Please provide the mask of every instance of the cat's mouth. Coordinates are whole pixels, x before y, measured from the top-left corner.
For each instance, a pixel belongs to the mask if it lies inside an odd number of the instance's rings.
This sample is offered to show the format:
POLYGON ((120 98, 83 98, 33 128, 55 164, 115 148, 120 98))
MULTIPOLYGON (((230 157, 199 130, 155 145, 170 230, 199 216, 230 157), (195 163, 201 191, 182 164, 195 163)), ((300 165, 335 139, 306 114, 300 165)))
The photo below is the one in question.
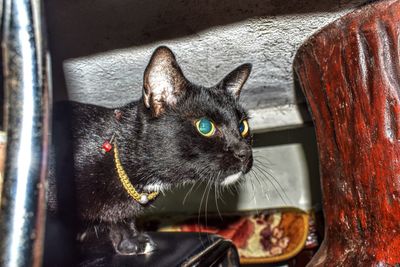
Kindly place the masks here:
POLYGON ((249 172, 252 167, 253 161, 253 159, 251 155, 248 160, 242 165, 241 171, 238 172, 230 175, 224 178, 221 183, 222 186, 227 186, 236 182, 244 175, 249 172))
MULTIPOLYGON (((252 167, 253 163, 253 159, 252 155, 244 162, 243 162, 241 166, 237 166, 236 172, 232 174, 228 175, 227 174, 231 173, 235 170, 232 170, 226 174, 227 176, 221 180, 218 176, 220 182, 218 183, 222 186, 227 186, 236 183, 242 177, 247 173, 249 172, 252 167)), ((173 188, 174 187, 172 183, 157 181, 159 182, 150 183, 146 185, 143 187, 144 191, 149 192, 164 192, 173 188)), ((182 186, 187 184, 191 184, 195 183, 199 180, 197 179, 192 179, 184 181, 180 185, 182 186)))

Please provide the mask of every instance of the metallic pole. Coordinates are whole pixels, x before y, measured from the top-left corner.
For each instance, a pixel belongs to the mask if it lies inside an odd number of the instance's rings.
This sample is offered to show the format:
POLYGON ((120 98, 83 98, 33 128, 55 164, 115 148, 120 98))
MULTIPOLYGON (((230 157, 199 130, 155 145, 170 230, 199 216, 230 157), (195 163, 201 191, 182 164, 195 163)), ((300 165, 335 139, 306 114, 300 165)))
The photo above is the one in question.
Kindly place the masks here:
POLYGON ((42 257, 45 215, 45 180, 47 172, 47 159, 49 123, 49 108, 50 98, 47 79, 48 56, 45 52, 41 2, 37 0, 4 0, 3 19, 3 40, 2 40, 6 106, 7 153, 6 157, 3 190, 1 194, 0 219, 0 266, 15 267, 40 266, 42 257))

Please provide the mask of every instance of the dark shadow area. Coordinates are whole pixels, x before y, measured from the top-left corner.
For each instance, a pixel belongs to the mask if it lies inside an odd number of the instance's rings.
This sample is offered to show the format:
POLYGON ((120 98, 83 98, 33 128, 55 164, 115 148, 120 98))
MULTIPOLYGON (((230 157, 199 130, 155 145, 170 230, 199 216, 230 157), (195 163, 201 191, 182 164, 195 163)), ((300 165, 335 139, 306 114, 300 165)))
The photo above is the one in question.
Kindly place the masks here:
POLYGON ((303 92, 301 88, 300 82, 294 70, 293 71, 293 81, 294 85, 295 101, 300 106, 299 111, 303 121, 308 122, 311 126, 312 124, 312 118, 303 92))
POLYGON ((128 256, 115 255, 113 248, 105 238, 103 233, 98 233, 98 236, 92 233, 92 240, 86 244, 83 250, 87 252, 79 265, 81 267, 113 267, 136 266, 167 267, 176 266, 181 266, 190 259, 197 259, 194 264, 184 266, 238 266, 238 256, 234 249, 232 249, 232 244, 228 241, 221 240, 221 238, 215 235, 204 233, 170 233, 150 232, 149 234, 158 246, 158 249, 149 254, 128 256), (213 250, 207 250, 209 246, 213 246, 213 250), (234 255, 230 255, 233 251, 234 255), (233 265, 230 261, 234 261, 233 265))
POLYGON ((169 217, 177 217, 188 218, 192 217, 201 220, 201 223, 206 224, 206 220, 210 220, 213 216, 216 222, 221 221, 221 218, 217 214, 220 212, 228 214, 234 214, 239 204, 239 195, 237 189, 223 190, 219 189, 218 194, 222 194, 218 198, 214 186, 208 187, 208 183, 197 183, 195 186, 187 185, 168 191, 154 202, 154 206, 148 209, 144 215, 144 219, 150 216, 160 217, 164 216, 169 217))
POLYGON ((251 18, 270 17, 292 14, 300 14, 337 11, 346 8, 351 1, 345 1, 291 0, 283 2, 279 0, 267 0, 243 1, 239 0, 227 1, 214 0, 208 1, 165 1, 161 0, 139 1, 129 1, 125 0, 113 1, 102 0, 98 1, 88 0, 77 1, 63 0, 46 1, 46 15, 48 23, 50 46, 55 56, 60 56, 64 59, 84 56, 116 49, 148 44, 167 39, 175 39, 195 34, 208 28, 230 24, 251 18))
MULTIPOLYGON (((97 1, 89 0, 74 1, 66 0, 45 1, 45 13, 48 26, 49 45, 52 56, 55 99, 67 99, 67 95, 63 72, 63 61, 67 59, 81 57, 118 49, 145 45, 169 39, 176 39, 191 36, 210 28, 236 23, 249 19, 256 19, 293 14, 303 14, 319 12, 331 12, 341 10, 354 5, 354 1, 350 0, 335 1, 301 0, 291 0, 283 2, 279 0, 231 1, 224 0, 198 1, 165 1, 161 0, 139 1, 129 1, 125 0, 113 1, 101 0, 97 1)), ((364 2, 360 0, 360 4, 364 2)))
POLYGON ((75 246, 76 241, 78 220, 76 202, 76 188, 73 161, 73 143, 71 130, 72 128, 71 111, 69 107, 66 103, 58 103, 53 109, 52 131, 53 135, 52 141, 53 143, 50 149, 50 157, 47 200, 48 206, 46 225, 44 260, 43 265, 51 267, 56 266, 75 266, 78 254, 75 246))
POLYGON ((304 139, 302 143, 305 153, 307 159, 307 163, 310 173, 310 177, 315 177, 319 179, 311 179, 312 183, 310 184, 312 195, 313 204, 317 199, 321 204, 321 188, 319 170, 319 163, 317 142, 315 132, 314 126, 312 122, 312 116, 308 106, 307 101, 302 90, 300 82, 295 70, 293 70, 294 89, 296 100, 300 102, 301 101, 304 108, 300 109, 300 113, 302 117, 303 121, 307 122, 310 126, 308 129, 309 135, 308 133, 309 138, 304 139))
POLYGON ((299 109, 302 117, 303 121, 308 123, 310 126, 309 128, 305 128, 308 132, 307 136, 304 140, 304 135, 297 136, 303 139, 301 143, 304 149, 307 160, 307 166, 310 172, 310 177, 315 177, 319 179, 309 179, 313 182, 310 185, 311 188, 313 204, 315 201, 313 200, 318 200, 320 204, 322 204, 321 199, 321 187, 319 171, 319 167, 318 146, 316 138, 315 130, 311 113, 308 105, 298 77, 296 72, 293 68, 293 72, 294 90, 296 99, 304 108, 299 109))

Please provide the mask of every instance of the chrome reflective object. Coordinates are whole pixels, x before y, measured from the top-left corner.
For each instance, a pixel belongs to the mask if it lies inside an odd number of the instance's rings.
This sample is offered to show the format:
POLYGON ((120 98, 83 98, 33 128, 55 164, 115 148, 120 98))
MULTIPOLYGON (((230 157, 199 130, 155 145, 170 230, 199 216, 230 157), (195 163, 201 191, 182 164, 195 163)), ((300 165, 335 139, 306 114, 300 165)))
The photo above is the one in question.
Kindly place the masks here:
POLYGON ((19 266, 41 266, 45 218, 45 180, 47 173, 47 155, 49 139, 49 128, 50 100, 47 71, 49 63, 43 36, 41 6, 41 2, 33 0, 4 0, 2 21, 3 25, 3 65, 5 97, 5 121, 7 133, 7 150, 4 174, 4 180, 0 211, 0 266, 14 267, 19 266))

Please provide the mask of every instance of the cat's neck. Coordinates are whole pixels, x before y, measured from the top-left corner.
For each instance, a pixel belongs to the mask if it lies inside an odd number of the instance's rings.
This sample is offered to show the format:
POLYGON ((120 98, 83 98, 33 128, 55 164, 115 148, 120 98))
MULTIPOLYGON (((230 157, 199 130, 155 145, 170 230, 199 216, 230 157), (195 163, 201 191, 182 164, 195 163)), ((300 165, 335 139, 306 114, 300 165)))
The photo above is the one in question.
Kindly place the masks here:
POLYGON ((151 157, 146 149, 148 142, 149 127, 152 119, 149 110, 144 106, 143 101, 139 101, 128 104, 120 109, 121 117, 116 127, 116 139, 122 164, 132 183, 141 190, 152 191, 161 191, 163 186, 159 183, 155 177, 150 177, 153 179, 148 179, 150 174, 149 173, 152 164, 151 157))

